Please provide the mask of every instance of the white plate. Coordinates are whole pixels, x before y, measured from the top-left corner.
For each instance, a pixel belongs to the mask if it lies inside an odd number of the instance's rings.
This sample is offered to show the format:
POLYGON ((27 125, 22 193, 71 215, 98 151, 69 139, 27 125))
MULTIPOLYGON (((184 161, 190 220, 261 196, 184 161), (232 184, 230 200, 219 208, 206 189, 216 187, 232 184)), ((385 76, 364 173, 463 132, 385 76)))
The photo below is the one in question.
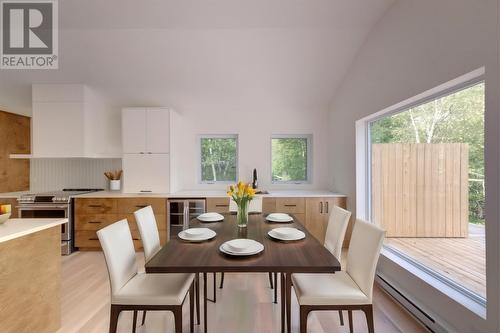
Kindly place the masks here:
POLYGON ((284 223, 292 222, 293 220, 293 219, 290 215, 282 213, 273 213, 266 216, 266 220, 273 222, 284 223))
POLYGON ((210 229, 206 228, 196 228, 199 229, 203 229, 206 231, 205 232, 199 235, 191 235, 187 233, 184 231, 179 232, 178 235, 182 240, 193 242, 200 242, 212 239, 216 236, 216 232, 210 229))
POLYGON ((229 247, 226 242, 221 245, 219 249, 220 249, 220 251, 226 254, 236 256, 248 256, 257 254, 263 251, 265 246, 258 242, 253 240, 248 240, 251 241, 251 245, 246 249, 242 252, 233 252, 229 247))
POLYGON ((287 229, 291 229, 295 231, 293 231, 289 230, 284 232, 279 232, 281 231, 276 229, 286 229, 284 228, 277 228, 269 231, 268 234, 271 237, 280 240, 287 241, 291 241, 300 240, 305 238, 305 233, 297 229, 293 228, 285 228, 287 229))
POLYGON ((216 222, 224 220, 224 216, 218 213, 210 212, 209 213, 205 213, 198 216, 197 215, 197 219, 203 222, 216 222))
POLYGON ((225 247, 232 252, 237 253, 243 253, 247 251, 253 246, 255 241, 254 241, 250 239, 232 239, 234 240, 227 241, 225 247))
POLYGON ((184 232, 187 236, 192 237, 198 237, 206 233, 209 229, 207 228, 190 228, 185 230, 184 231, 184 232))

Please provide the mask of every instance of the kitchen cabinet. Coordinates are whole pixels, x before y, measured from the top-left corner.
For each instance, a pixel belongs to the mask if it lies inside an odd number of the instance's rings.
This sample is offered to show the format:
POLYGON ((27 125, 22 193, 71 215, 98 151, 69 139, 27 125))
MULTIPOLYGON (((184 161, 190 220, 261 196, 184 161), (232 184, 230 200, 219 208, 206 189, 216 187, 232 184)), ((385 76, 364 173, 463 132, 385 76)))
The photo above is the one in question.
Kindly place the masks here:
POLYGON ((123 191, 126 193, 169 193, 170 189, 169 178, 170 180, 170 163, 169 154, 124 154, 122 159, 123 175, 123 191))
MULTIPOLYGON (((345 197, 313 197, 305 199, 305 226, 310 233, 314 236, 322 243, 324 242, 329 216, 334 205, 336 205, 342 208, 346 208, 346 201, 345 197)), ((344 242, 344 246, 347 244, 348 240, 344 242)))
POLYGON ((130 227, 135 248, 138 250, 142 248, 142 243, 133 212, 146 206, 151 205, 154 213, 159 231, 161 244, 164 245, 168 239, 167 214, 167 207, 166 198, 143 198, 135 197, 133 198, 75 198, 75 246, 80 248, 81 251, 90 250, 100 250, 101 248, 96 232, 102 228, 123 219, 127 219, 130 227))
POLYGON ((206 201, 207 208, 206 210, 207 212, 211 212, 224 213, 229 212, 229 206, 230 198, 228 197, 213 197, 211 198, 207 198, 206 201))
POLYGON ((169 153, 170 149, 170 111, 166 108, 126 108, 122 110, 122 141, 124 154, 156 154, 154 153, 163 154, 169 153))

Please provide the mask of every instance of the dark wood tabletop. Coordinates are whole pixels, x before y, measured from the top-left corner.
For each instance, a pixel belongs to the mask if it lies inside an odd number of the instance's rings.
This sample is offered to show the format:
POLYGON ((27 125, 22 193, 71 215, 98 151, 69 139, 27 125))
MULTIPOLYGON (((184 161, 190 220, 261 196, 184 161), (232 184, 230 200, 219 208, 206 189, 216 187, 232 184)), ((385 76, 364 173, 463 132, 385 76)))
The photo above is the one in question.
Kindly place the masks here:
POLYGON ((176 235, 171 235, 170 241, 152 258, 145 264, 146 273, 176 273, 183 272, 188 273, 205 272, 271 272, 294 273, 308 272, 317 273, 332 273, 341 269, 340 263, 327 249, 314 238, 294 216, 294 223, 271 223, 266 221, 263 214, 250 214, 247 228, 239 228, 236 224, 236 215, 228 213, 223 214, 225 218, 222 222, 202 223, 195 219, 191 221, 190 227, 206 227, 215 231, 217 235, 214 239, 200 243, 192 243, 183 241, 176 235), (237 257, 229 256, 220 252, 219 248, 222 243, 235 238, 246 238, 256 240, 264 245, 264 251, 259 254, 247 257, 237 257), (294 227, 303 231, 306 235, 305 239, 291 242, 276 241, 267 235, 269 230, 282 226, 294 227))

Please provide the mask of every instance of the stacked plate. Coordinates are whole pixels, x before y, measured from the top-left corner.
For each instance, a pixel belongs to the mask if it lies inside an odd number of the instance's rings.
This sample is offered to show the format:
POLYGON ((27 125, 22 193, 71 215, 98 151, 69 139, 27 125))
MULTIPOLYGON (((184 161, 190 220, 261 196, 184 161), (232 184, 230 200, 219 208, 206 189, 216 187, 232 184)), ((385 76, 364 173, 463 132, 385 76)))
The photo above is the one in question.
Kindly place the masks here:
POLYGON ((254 240, 250 239, 234 239, 224 243, 219 247, 220 251, 226 254, 236 256, 246 256, 258 254, 264 250, 264 246, 260 243, 254 240))
POLYGON ((279 223, 288 223, 293 221, 293 219, 290 215, 283 213, 272 213, 268 215, 267 214, 266 219, 267 221, 279 223))
POLYGON ((210 229, 206 228, 190 228, 179 232, 178 236, 183 240, 193 242, 200 242, 212 239, 216 236, 216 232, 210 229))
POLYGON ((295 228, 287 227, 279 227, 281 228, 276 228, 269 231, 268 235, 272 238, 284 241, 293 241, 300 240, 304 238, 305 238, 305 233, 295 228))
POLYGON ((218 222, 224 220, 224 216, 218 213, 210 212, 209 213, 205 213, 198 216, 197 217, 198 220, 204 222, 218 222))

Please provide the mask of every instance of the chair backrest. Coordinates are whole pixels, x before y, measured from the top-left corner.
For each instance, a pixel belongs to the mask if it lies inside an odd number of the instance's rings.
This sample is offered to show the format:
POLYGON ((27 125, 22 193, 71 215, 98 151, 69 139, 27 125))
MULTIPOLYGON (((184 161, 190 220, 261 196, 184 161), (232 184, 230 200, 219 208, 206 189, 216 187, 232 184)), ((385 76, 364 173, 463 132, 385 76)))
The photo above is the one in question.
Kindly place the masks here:
POLYGON ((156 221, 153 210, 151 206, 147 206, 134 212, 134 214, 143 245, 145 260, 146 262, 160 250, 161 248, 159 233, 156 221))
POLYGON ((355 223, 348 252, 347 265, 346 271, 370 300, 372 300, 373 286, 377 263, 385 235, 385 231, 373 224, 357 219, 355 223))
POLYGON ((324 245, 340 262, 341 258, 341 253, 346 231, 351 214, 352 213, 337 206, 334 206, 330 214, 326 231, 324 245))
MULTIPOLYGON (((263 197, 261 196, 256 196, 250 201, 248 209, 248 213, 262 213, 263 209, 262 210, 263 202, 263 197)), ((237 212, 237 205, 235 201, 231 198, 230 197, 230 201, 229 210, 231 212, 237 212)))
POLYGON ((111 284, 111 292, 113 294, 120 290, 131 278, 137 274, 138 270, 134 246, 129 226, 127 220, 124 219, 110 225, 98 231, 96 231, 104 254, 110 280, 111 284))

